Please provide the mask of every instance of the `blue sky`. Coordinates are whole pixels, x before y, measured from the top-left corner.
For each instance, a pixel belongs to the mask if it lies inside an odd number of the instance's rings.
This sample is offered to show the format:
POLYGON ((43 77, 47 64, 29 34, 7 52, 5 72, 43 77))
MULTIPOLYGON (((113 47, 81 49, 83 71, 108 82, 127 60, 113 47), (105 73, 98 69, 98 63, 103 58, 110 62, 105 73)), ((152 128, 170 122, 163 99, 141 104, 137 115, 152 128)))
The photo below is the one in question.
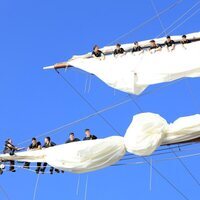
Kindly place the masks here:
MULTIPOLYGON (((5 139, 12 137, 16 144, 50 130, 95 112, 74 93, 72 89, 53 71, 43 71, 41 67, 65 60, 74 55, 88 52, 94 44, 106 45, 154 15, 155 13, 150 0, 135 1, 131 0, 118 1, 110 0, 93 1, 89 0, 82 1, 78 0, 70 1, 60 0, 56 1, 50 0, 36 0, 32 1, 20 0, 16 1, 0 1, 0 22, 1 26, 0 37, 1 50, 0 85, 0 120, 0 146, 3 146, 5 139)), ((79 200, 84 199, 85 184, 88 175, 88 191, 87 200, 128 199, 174 199, 178 200, 184 199, 167 182, 153 171, 152 190, 149 190, 149 167, 146 163, 142 165, 131 165, 108 168, 80 176, 80 184, 78 196, 76 192, 79 175, 67 173, 53 176, 48 175, 40 176, 36 196, 36 200, 49 199, 59 199, 79 200)), ((179 117, 199 113, 200 97, 200 78, 182 80, 170 85, 166 84, 161 84, 149 87, 146 91, 156 91, 147 95, 140 96, 135 99, 145 112, 156 112, 171 122, 179 117), (155 90, 162 85, 163 89, 155 90)), ((95 77, 92 76, 90 93, 84 92, 85 84, 88 74, 73 69, 62 73, 97 110, 114 104, 128 98, 127 94, 111 89, 95 77)), ((10 200, 32 200, 37 177, 34 173, 18 170, 16 174, 6 173, 0 177, 0 184, 8 194, 10 200)), ((160 172, 177 186, 190 200, 197 199, 200 194, 199 188, 178 161, 159 162, 154 165, 160 172)), ((94 134, 101 138, 117 134, 101 119, 97 116, 52 135, 52 140, 59 144, 65 141, 70 131, 74 131, 78 137, 83 138, 85 128, 90 128, 94 134)), ((103 115, 123 136, 131 120, 133 115, 140 112, 134 104, 131 102, 104 113, 103 115)), ((163 31, 157 18, 141 29, 128 35, 119 41, 123 43, 153 38, 163 31)), ((174 21, 195 4, 198 0, 182 1, 179 5, 160 17, 165 27, 169 27, 174 21)), ((181 34, 195 32, 200 30, 199 20, 200 12, 183 25, 176 29, 172 34, 181 34)), ((200 181, 199 164, 199 157, 184 159, 185 164, 200 181)), ((154 0, 157 9, 162 11, 176 0, 154 0)), ((6 199, 5 195, 0 189, 0 199, 6 199)), ((179 155, 185 154, 179 151, 179 155)), ((199 4, 196 9, 200 8, 199 4)))

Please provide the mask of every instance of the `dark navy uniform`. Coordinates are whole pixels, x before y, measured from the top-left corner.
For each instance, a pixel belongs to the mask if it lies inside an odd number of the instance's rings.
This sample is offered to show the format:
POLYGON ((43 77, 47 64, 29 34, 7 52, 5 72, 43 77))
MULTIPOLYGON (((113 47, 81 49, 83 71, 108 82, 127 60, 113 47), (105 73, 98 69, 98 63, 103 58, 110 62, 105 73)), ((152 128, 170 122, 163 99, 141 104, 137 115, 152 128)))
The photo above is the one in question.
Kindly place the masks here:
POLYGON ((77 138, 73 138, 75 139, 73 140, 68 139, 65 143, 77 142, 81 140, 77 138))
MULTIPOLYGON (((40 146, 41 148, 41 144, 39 141, 34 144, 31 143, 29 146, 30 151, 31 150, 35 150, 33 149, 37 150, 40 146)), ((35 173, 39 173, 39 172, 41 168, 41 163, 39 162, 37 162, 37 167, 35 171, 37 172, 35 173)), ((30 167, 30 163, 29 162, 25 162, 23 167, 26 169, 29 169, 30 167)))
POLYGON ((90 135, 89 137, 85 137, 83 138, 84 142, 86 140, 94 140, 98 138, 94 135, 90 135))
MULTIPOLYGON (((4 154, 9 153, 11 156, 15 154, 14 153, 17 149, 13 144, 8 141, 6 141, 5 144, 3 152, 4 154)), ((9 161, 10 163, 9 171, 14 172, 15 172, 15 166, 14 168, 15 162, 16 161, 11 160, 9 161)))
POLYGON ((116 56, 118 54, 122 54, 126 51, 122 48, 118 48, 120 49, 115 49, 114 52, 114 56, 116 56))
MULTIPOLYGON (((55 143, 50 141, 49 143, 45 143, 43 146, 43 148, 47 148, 52 147, 56 145, 55 143)), ((44 173, 46 169, 47 163, 43 163, 43 168, 42 166, 41 172, 44 173)), ((53 173, 54 168, 52 167, 50 167, 50 174, 54 174, 53 173)), ((57 169, 54 170, 58 173, 61 172, 57 169)))

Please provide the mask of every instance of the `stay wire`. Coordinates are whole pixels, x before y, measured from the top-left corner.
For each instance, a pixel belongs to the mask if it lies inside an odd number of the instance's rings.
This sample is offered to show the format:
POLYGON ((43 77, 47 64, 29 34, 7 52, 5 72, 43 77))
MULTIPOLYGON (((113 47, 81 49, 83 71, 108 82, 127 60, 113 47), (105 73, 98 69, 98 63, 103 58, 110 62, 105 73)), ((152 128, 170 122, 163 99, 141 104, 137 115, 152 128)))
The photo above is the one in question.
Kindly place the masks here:
MULTIPOLYGON (((161 37, 161 35, 167 32, 168 31, 177 23, 183 18, 197 6, 200 4, 200 1, 199 1, 196 3, 189 9, 185 12, 172 23, 171 24, 170 26, 163 30, 160 34, 156 36, 156 38, 161 37)), ((176 29, 179 25, 178 25, 174 28, 176 29)), ((168 32, 170 33, 173 31, 168 32)))
POLYGON ((4 195, 7 200, 10 200, 10 198, 7 192, 3 187, 4 186, 0 185, 0 189, 4 195))
POLYGON ((196 183, 199 187, 200 186, 200 182, 198 180, 193 174, 191 171, 184 162, 181 158, 179 158, 175 151, 172 149, 173 154, 174 154, 183 167, 188 173, 196 183))
POLYGON ((164 24, 163 24, 160 16, 157 8, 154 2, 154 0, 150 0, 153 8, 154 9, 160 24, 162 29, 163 29, 166 37, 167 34, 167 30, 166 32, 165 28, 164 24))
POLYGON ((63 75, 56 69, 57 70, 55 70, 60 77, 66 82, 68 86, 70 86, 75 93, 88 105, 91 109, 97 113, 98 113, 98 114, 109 127, 120 136, 121 136, 121 135, 117 129, 115 129, 109 121, 99 113, 98 112, 94 106, 78 91, 63 75))
POLYGON ((33 200, 37 199, 36 198, 37 191, 39 180, 40 174, 38 174, 37 177, 34 190, 33 196, 33 200))
MULTIPOLYGON (((187 173, 189 174, 192 179, 196 182, 199 187, 200 185, 200 184, 196 177, 194 176, 190 170, 182 160, 177 156, 176 152, 173 151, 173 149, 171 149, 172 153, 178 158, 178 160, 187 173)), ((163 32, 167 33, 166 32, 163 22, 162 24, 162 21, 160 17, 158 17, 162 30, 163 28, 163 32)), ((152 4, 154 5, 154 4, 153 0, 151 0, 152 4)), ((195 6, 199 4, 200 2, 199 0, 198 4, 195 4, 195 6)), ((192 17, 190 16, 188 19, 189 19, 192 17)), ((173 30, 175 30, 174 28, 173 30)), ((156 8, 155 9, 156 11, 156 8)))
MULTIPOLYGON (((185 200, 189 200, 189 199, 183 192, 179 190, 177 186, 163 175, 156 167, 152 166, 151 165, 149 161, 144 157, 141 158, 146 161, 147 164, 151 167, 152 167, 153 170, 161 177, 173 188, 174 188, 174 190, 178 192, 185 200)), ((140 112, 143 112, 142 108, 136 103, 132 97, 131 95, 130 97, 133 101, 135 105, 136 105, 140 112)))
POLYGON ((164 9, 156 14, 157 15, 153 16, 146 20, 142 23, 135 27, 129 31, 123 34, 114 40, 109 43, 108 45, 111 45, 115 43, 123 38, 124 38, 134 32, 140 29, 146 25, 147 24, 156 19, 158 15, 159 15, 159 16, 164 14, 175 7, 183 1, 184 0, 177 0, 168 7, 165 9, 164 9))

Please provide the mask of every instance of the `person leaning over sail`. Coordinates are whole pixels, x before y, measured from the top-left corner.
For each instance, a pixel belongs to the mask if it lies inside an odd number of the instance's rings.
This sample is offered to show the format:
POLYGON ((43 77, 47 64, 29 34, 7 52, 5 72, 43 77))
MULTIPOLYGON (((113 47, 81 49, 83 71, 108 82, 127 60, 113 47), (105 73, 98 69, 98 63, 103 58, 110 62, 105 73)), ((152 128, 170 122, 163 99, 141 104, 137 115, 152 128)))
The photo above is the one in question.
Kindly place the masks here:
POLYGON ((85 135, 87 135, 83 138, 84 142, 86 140, 94 140, 98 138, 96 136, 91 134, 90 129, 85 129, 85 135))
MULTIPOLYGON (((44 143, 43 148, 47 148, 52 147, 56 145, 54 142, 52 142, 50 137, 46 137, 44 141, 44 143)), ((44 174, 44 173, 46 169, 47 163, 45 163, 47 162, 43 163, 43 165, 40 171, 44 174)), ((50 174, 53 174, 54 168, 55 167, 50 167, 50 174)), ((57 169, 54 170, 58 173, 61 172, 57 169)))
MULTIPOLYGON (((5 146, 3 152, 4 154, 8 153, 12 156, 13 156, 15 151, 20 150, 20 148, 19 148, 14 145, 13 144, 11 139, 7 139, 5 142, 5 146)), ((9 171, 14 172, 16 171, 14 165, 15 165, 15 161, 11 160, 9 161, 10 163, 9 171)))
POLYGON ((69 138, 65 143, 77 142, 81 140, 77 138, 75 138, 75 137, 73 132, 69 134, 69 138))
POLYGON ((172 40, 170 36, 167 36, 166 39, 165 44, 167 48, 168 51, 173 51, 175 48, 175 44, 174 40, 172 40))
MULTIPOLYGON (((41 143, 38 141, 37 140, 35 137, 33 137, 31 143, 28 148, 27 150, 30 151, 37 150, 41 150, 42 148, 41 143)), ((37 167, 35 171, 37 174, 38 174, 41 168, 41 163, 39 162, 37 162, 37 167)), ((29 162, 25 162, 23 168, 28 169, 30 168, 30 164, 29 162)))
POLYGON ((134 44, 134 46, 131 52, 134 53, 139 52, 139 54, 143 53, 144 51, 142 47, 141 47, 137 41, 135 41, 134 44))
POLYGON ((115 49, 113 53, 115 57, 119 55, 124 55, 125 54, 125 50, 121 47, 121 44, 117 44, 115 49))
POLYGON ((181 41, 180 42, 185 49, 186 49, 185 44, 191 43, 191 42, 189 39, 188 40, 186 35, 183 35, 181 41))
POLYGON ((162 49, 161 45, 156 43, 155 40, 151 40, 150 43, 150 48, 149 49, 150 53, 154 53, 162 50, 162 49))
POLYGON ((93 57, 100 60, 104 60, 105 58, 105 57, 104 53, 100 50, 99 49, 98 45, 95 45, 93 48, 92 55, 93 57))

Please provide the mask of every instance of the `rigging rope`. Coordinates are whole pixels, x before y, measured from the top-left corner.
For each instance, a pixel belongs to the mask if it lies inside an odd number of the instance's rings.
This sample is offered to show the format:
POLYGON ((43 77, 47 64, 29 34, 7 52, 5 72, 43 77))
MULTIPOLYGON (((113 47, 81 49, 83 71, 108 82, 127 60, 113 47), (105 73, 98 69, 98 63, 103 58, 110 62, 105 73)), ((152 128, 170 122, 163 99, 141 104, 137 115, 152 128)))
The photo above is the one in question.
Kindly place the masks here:
POLYGON ((156 38, 161 37, 161 35, 169 30, 171 29, 169 28, 171 28, 178 22, 183 18, 191 11, 197 6, 200 4, 200 1, 199 1, 196 3, 189 9, 185 12, 173 22, 170 26, 163 30, 160 34, 156 36, 156 38))
MULTIPOLYGON (((125 104, 131 102, 130 98, 120 102, 105 108, 96 112, 81 118, 73 121, 69 123, 65 124, 64 125, 54 129, 38 135, 34 137, 39 138, 47 135, 51 135, 57 133, 59 131, 66 129, 68 127, 76 124, 86 120, 92 117, 99 115, 101 113, 108 111, 125 104)), ((17 144, 19 145, 29 142, 30 142, 30 138, 27 139, 17 144)))
POLYGON ((89 175, 87 173, 86 182, 85 189, 85 193, 84 200, 87 200, 87 196, 88 188, 88 183, 89 175))
POLYGON ((115 43, 123 38, 124 38, 130 34, 140 29, 158 17, 156 16, 159 15, 159 16, 162 15, 170 10, 175 7, 183 1, 184 0, 177 0, 177 1, 171 4, 170 6, 163 10, 157 13, 158 14, 148 19, 139 25, 132 29, 126 33, 123 34, 114 40, 109 43, 108 45, 111 45, 115 43))
MULTIPOLYGON (((88 105, 91 109, 97 113, 98 112, 94 106, 78 91, 63 75, 57 70, 56 69, 57 74, 66 82, 68 86, 70 86, 77 95, 88 105)), ((98 114, 109 127, 120 136, 121 136, 120 132, 115 128, 114 127, 108 120, 99 113, 98 114)))
POLYGON ((197 184, 199 187, 200 185, 200 184, 198 180, 193 174, 189 168, 187 166, 182 160, 183 159, 181 159, 177 156, 176 151, 175 153, 172 149, 173 154, 178 158, 178 160, 184 168, 192 178, 197 184))
MULTIPOLYGON (((187 166, 181 159, 177 157, 177 155, 173 150, 173 149, 171 150, 174 155, 178 158, 178 160, 182 166, 190 176, 197 184, 199 187, 200 185, 200 184, 196 177, 195 177, 187 166)), ((166 31, 162 22, 161 18, 159 16, 158 18, 161 25, 161 28, 164 30, 162 31, 166 33, 166 31)), ((192 8, 195 6, 197 6, 200 2, 199 0, 197 3, 198 4, 195 4, 192 8)), ((190 19, 192 15, 188 18, 185 19, 190 19)), ((153 5, 153 0, 151 0, 151 1, 153 5)), ((176 29, 174 28, 170 33, 174 30, 176 29)))
POLYGON ((38 174, 37 177, 35 186, 34 190, 33 199, 34 200, 36 199, 36 195, 39 181, 40 174, 38 174))
MULTIPOLYGON (((160 16, 158 11, 154 2, 154 0, 150 0, 153 8, 154 9, 160 24, 162 29, 165 30, 164 24, 163 24, 160 16)), ((167 35, 167 33, 168 32, 164 31, 165 35, 167 35)))
POLYGON ((8 194, 5 189, 4 189, 2 185, 0 185, 0 189, 4 195, 7 200, 10 200, 10 198, 8 194))
MULTIPOLYGON (((198 9, 194 12, 188 17, 178 25, 173 29, 168 33, 170 34, 171 33, 181 26, 189 20, 198 13, 200 12, 200 8, 198 9)), ((200 1, 199 2, 200 4, 200 1)))

